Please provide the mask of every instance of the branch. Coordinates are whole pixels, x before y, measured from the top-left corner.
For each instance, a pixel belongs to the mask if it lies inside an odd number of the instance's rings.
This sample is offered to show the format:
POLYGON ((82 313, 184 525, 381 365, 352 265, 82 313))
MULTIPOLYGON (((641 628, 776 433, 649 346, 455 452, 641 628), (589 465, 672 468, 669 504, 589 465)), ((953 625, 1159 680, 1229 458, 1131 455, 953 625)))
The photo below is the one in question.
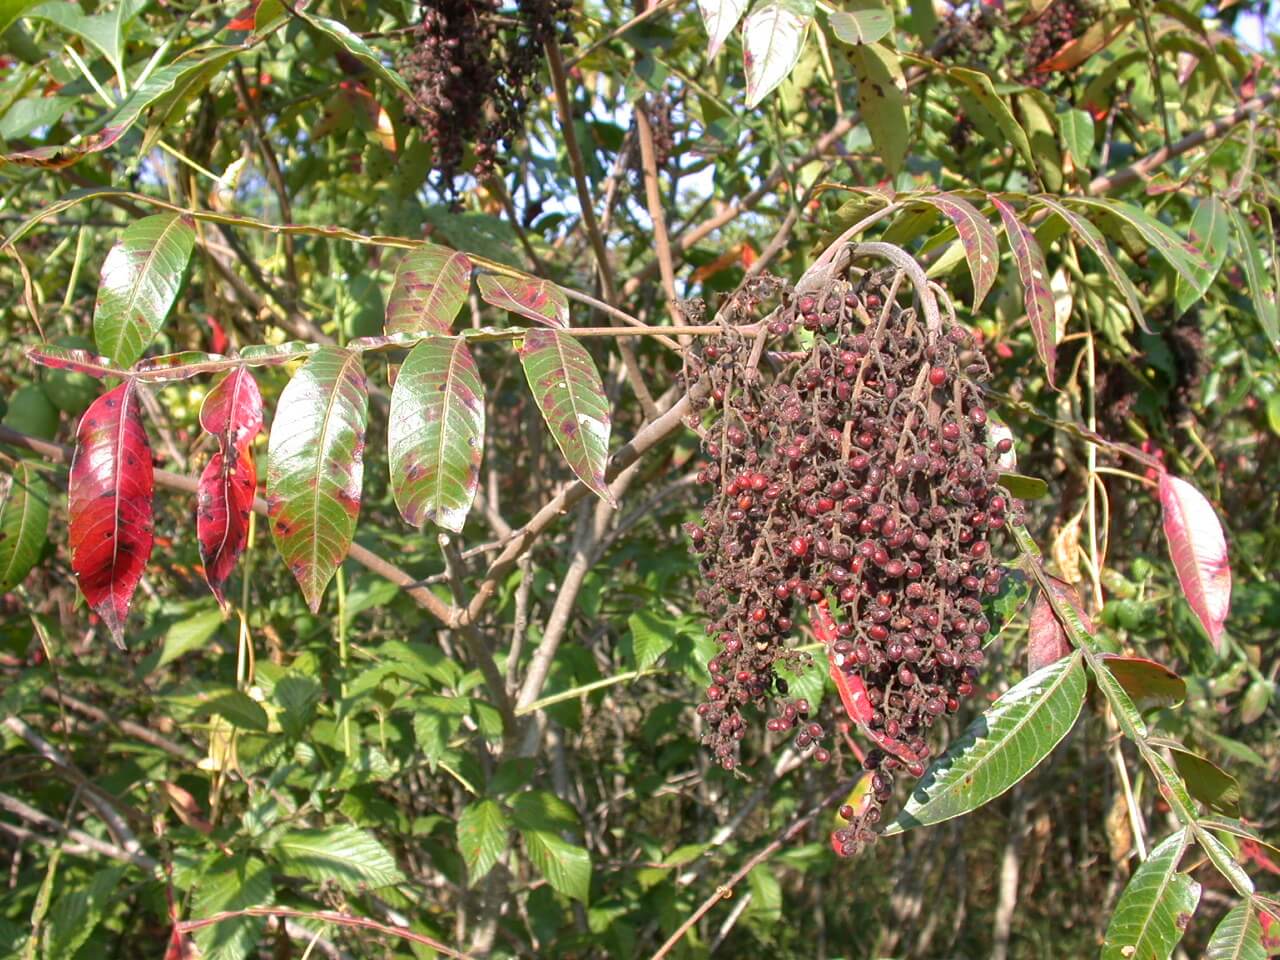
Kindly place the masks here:
POLYGON ((100 708, 50 687, 45 687, 41 692, 43 697, 90 718, 96 722, 115 727, 128 736, 156 747, 186 762, 195 763, 199 758, 195 751, 183 745, 170 740, 146 727, 128 720, 117 720, 100 708))
POLYGON ((1122 188, 1148 176, 1155 169, 1167 161, 1182 155, 1208 141, 1218 139, 1234 127, 1280 99, 1280 85, 1275 85, 1263 93, 1243 103, 1229 115, 1209 123, 1172 144, 1161 148, 1121 170, 1094 178, 1088 186, 1087 193, 1093 195, 1103 194, 1122 188))

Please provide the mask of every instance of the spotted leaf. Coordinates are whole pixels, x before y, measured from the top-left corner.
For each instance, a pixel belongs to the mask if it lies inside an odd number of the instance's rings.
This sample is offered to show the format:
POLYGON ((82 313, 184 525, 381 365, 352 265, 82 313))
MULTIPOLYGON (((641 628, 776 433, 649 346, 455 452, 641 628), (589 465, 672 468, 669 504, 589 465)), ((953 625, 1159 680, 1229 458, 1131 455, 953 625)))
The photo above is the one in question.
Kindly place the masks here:
POLYGON ((318 611, 325 588, 349 550, 359 514, 363 471, 363 451, 368 405, 367 382, 358 355, 331 346, 319 349, 282 392, 268 441, 267 494, 269 520, 274 541, 313 611, 318 611))
POLYGON ((1004 201, 993 197, 992 201, 1001 216, 1024 289, 1024 301, 1028 319, 1031 325, 1039 356, 1044 364, 1050 385, 1054 385, 1056 352, 1056 327, 1053 295, 1048 285, 1049 276, 1044 257, 1032 231, 1018 219, 1013 209, 1004 201))
POLYGON ((567 297, 557 286, 545 280, 531 277, 512 277, 486 274, 479 277, 477 283, 481 298, 489 304, 550 327, 567 327, 569 323, 569 309, 567 297))
POLYGON ((408 333, 425 330, 434 330, 447 334, 451 332, 453 322, 468 295, 471 261, 466 255, 436 244, 427 244, 407 253, 399 263, 386 307, 385 330, 387 334, 408 333))
POLYGON ((201 427, 217 439, 219 447, 200 476, 197 494, 197 534, 206 580, 219 603, 225 606, 224 585, 247 542, 250 515, 256 490, 257 474, 251 445, 263 426, 262 397, 248 367, 241 367, 227 374, 204 399, 200 414, 201 427))
POLYGON ((1186 832, 1178 832, 1158 844, 1135 871, 1119 900, 1109 923, 1101 953, 1102 960, 1163 960, 1171 956, 1198 905, 1201 888, 1189 875, 1176 869, 1189 841, 1186 832))
POLYGON ((572 470, 588 488, 611 504, 615 503, 605 479, 611 423, 608 405, 600 376, 586 348, 570 335, 557 331, 532 328, 526 333, 520 353, 522 365, 535 400, 551 432, 572 470))
POLYGON ((93 321, 94 335, 98 351, 120 366, 128 367, 141 357, 159 330, 177 298, 183 275, 194 247, 195 235, 189 218, 173 214, 161 214, 143 218, 130 225, 109 252, 102 268, 93 321))
POLYGON ((392 391, 388 430, 390 472, 393 497, 406 522, 418 527, 429 520, 451 531, 461 531, 477 490, 484 439, 484 389, 465 339, 441 337, 418 342, 406 358, 392 391))
POLYGON ((68 485, 71 564, 85 598, 121 647, 124 627, 132 598, 152 550, 154 480, 151 451, 140 414, 140 401, 133 383, 127 381, 94 401, 85 412, 78 426, 68 485))

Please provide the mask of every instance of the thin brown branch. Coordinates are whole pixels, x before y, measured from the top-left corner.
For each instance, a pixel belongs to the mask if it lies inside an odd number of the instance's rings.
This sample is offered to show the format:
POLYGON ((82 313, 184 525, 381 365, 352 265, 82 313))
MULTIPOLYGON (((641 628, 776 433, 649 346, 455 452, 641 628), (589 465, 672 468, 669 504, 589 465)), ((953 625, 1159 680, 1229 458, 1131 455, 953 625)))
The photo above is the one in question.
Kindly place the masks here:
POLYGON ((1242 104, 1230 114, 1207 124, 1170 145, 1157 150, 1121 170, 1094 178, 1088 186, 1087 193, 1094 195, 1104 194, 1121 188, 1148 177, 1154 170, 1169 160, 1182 155, 1209 141, 1217 140, 1237 125, 1247 120, 1280 98, 1280 83, 1242 104))
MULTIPOLYGON (((5 829, 18 839, 36 842, 51 848, 60 845, 64 851, 77 856, 101 856, 120 862, 132 864, 152 873, 159 868, 159 862, 140 851, 129 851, 115 844, 102 840, 76 828, 66 828, 65 839, 59 844, 58 840, 15 825, 0 821, 0 829, 5 829)), ((63 833, 63 824, 11 795, 0 793, 0 809, 31 823, 59 833, 63 833)))
POLYGON ((147 727, 128 720, 117 720, 105 711, 89 703, 57 690, 51 686, 43 688, 41 695, 47 699, 59 704, 96 722, 117 728, 120 732, 139 741, 146 743, 189 763, 196 763, 199 759, 198 754, 190 748, 166 738, 147 727))
POLYGON ((673 260, 661 193, 653 131, 648 115, 648 98, 644 97, 635 105, 635 118, 640 150, 647 209, 652 223, 654 245, 666 300, 666 307, 674 325, 681 325, 683 317, 678 307, 673 260))
POLYGON ((708 897, 698 908, 694 910, 668 939, 652 956, 650 960, 660 960, 671 953, 691 928, 696 924, 719 903, 731 897, 734 887, 756 867, 767 860, 819 817, 825 809, 845 798, 857 779, 845 782, 829 793, 803 814, 784 827, 772 841, 751 857, 708 897))
MULTIPOLYGON (((557 41, 553 40, 545 44, 564 141, 578 196, 582 219, 595 258, 604 300, 610 304, 618 304, 617 292, 605 242, 595 212, 582 153, 577 137, 571 101, 568 89, 565 69, 557 41)), ((657 412, 653 397, 643 379, 633 349, 625 340, 618 343, 618 349, 624 365, 627 380, 649 419, 656 418, 657 412)))
POLYGON ((474 960, 469 954, 460 952, 432 938, 405 927, 382 923, 369 918, 327 911, 317 911, 311 912, 281 907, 255 907, 240 910, 219 912, 204 918, 178 922, 177 928, 180 933, 185 934, 217 924, 226 920, 249 916, 277 917, 332 924, 339 926, 367 929, 431 948, 445 956, 459 960, 474 960))

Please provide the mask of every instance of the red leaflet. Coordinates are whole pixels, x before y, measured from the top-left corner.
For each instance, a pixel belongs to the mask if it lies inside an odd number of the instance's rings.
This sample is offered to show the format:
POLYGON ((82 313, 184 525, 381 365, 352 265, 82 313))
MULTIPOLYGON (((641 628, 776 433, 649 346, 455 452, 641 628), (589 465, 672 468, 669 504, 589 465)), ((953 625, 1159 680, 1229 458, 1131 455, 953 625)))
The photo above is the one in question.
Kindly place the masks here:
MULTIPOLYGON (((921 759, 904 743, 870 727, 874 709, 869 699, 864 681, 859 673, 848 674, 835 661, 835 655, 829 648, 828 655, 830 674, 838 692, 847 715, 858 724, 863 733, 884 751, 908 763, 921 759)), ((822 599, 811 607, 811 619, 815 636, 829 647, 838 637, 836 625, 829 612, 827 600, 822 599)))
POLYGON ((254 378, 246 366, 228 373, 206 397, 201 408, 200 421, 203 428, 218 439, 220 449, 210 460, 199 479, 197 505, 197 533, 206 580, 219 603, 225 606, 223 587, 246 544, 257 479, 251 444, 263 426, 262 399, 254 378))
POLYGON ((1230 606, 1231 578, 1227 547, 1221 525, 1210 503, 1193 485, 1163 472, 1159 479, 1159 496, 1163 512, 1163 526, 1179 582, 1192 609, 1200 620, 1216 649, 1220 646, 1221 637, 1230 606))
POLYGON ((82 417, 78 428, 68 487, 72 566, 86 599, 111 632, 117 644, 123 648, 123 630, 132 597, 150 555, 153 543, 153 505, 154 485, 151 452, 139 410, 139 403, 133 382, 126 382, 94 401, 82 417))
MULTIPOLYGON (((1073 647, 1065 628, 1058 618, 1045 591, 1041 590, 1033 606, 1030 616, 1027 653, 1028 671, 1032 673, 1070 654, 1073 647)), ((1079 617, 1086 631, 1092 634, 1095 629, 1091 619, 1085 611, 1077 590, 1073 585, 1045 573, 1045 580, 1053 590, 1053 599, 1061 605, 1069 605, 1079 617)))

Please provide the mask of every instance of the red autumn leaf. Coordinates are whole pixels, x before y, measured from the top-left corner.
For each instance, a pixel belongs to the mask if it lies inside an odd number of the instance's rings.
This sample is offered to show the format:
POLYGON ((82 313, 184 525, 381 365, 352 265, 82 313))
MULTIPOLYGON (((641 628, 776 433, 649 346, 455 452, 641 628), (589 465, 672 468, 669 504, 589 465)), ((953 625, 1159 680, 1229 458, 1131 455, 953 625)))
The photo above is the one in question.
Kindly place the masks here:
MULTIPOLYGON (((1065 628, 1054 611, 1047 593, 1041 590, 1031 611, 1027 652, 1028 673, 1032 673, 1068 655, 1073 648, 1065 628)), ((1069 604, 1079 617, 1086 630, 1092 634, 1095 627, 1084 609, 1075 586, 1045 573, 1045 580, 1053 590, 1054 598, 1059 604, 1069 604)))
POLYGON ((1189 604, 1204 627, 1216 649, 1220 647, 1224 624, 1230 609, 1231 573, 1225 536, 1218 518, 1208 500, 1191 484, 1165 472, 1159 477, 1159 496, 1163 513, 1163 526, 1179 582, 1189 604))
POLYGON ((201 427, 218 438, 220 449, 211 459, 200 477, 197 500, 197 534, 207 582, 220 604, 225 605, 223 587, 245 546, 257 479, 251 444, 263 426, 262 397, 247 366, 228 373, 205 398, 200 413, 201 427))
POLYGON ((836 655, 830 648, 838 636, 836 624, 830 614, 827 602, 824 598, 811 607, 811 619, 815 637, 828 646, 828 656, 830 673, 847 715, 856 722, 863 733, 884 751, 908 763, 916 762, 920 759, 911 748, 901 741, 871 727, 871 722, 874 711, 863 679, 859 673, 848 673, 836 661, 836 655))
POLYGON ((151 450, 142 421, 135 386, 130 380, 95 400, 86 411, 78 426, 68 488, 72 566, 87 601, 111 632, 117 644, 123 648, 123 631, 134 592, 152 551, 154 482, 151 450))

